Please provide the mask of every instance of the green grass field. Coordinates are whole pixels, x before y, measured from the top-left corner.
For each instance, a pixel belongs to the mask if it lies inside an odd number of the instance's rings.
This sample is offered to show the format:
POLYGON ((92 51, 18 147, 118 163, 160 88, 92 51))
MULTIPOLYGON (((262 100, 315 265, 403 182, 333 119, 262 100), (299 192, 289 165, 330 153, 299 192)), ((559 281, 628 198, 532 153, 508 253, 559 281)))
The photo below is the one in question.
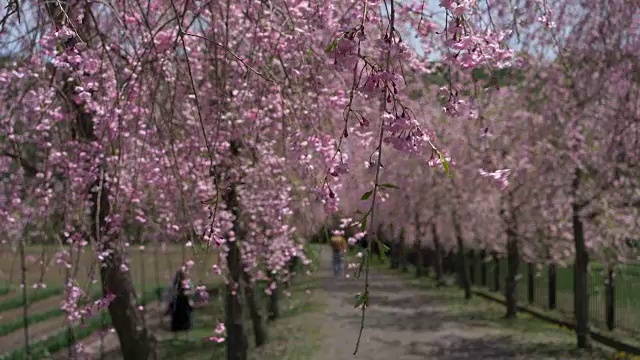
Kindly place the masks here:
MULTIPOLYGON (((66 277, 66 271, 57 267, 54 260, 56 247, 43 247, 33 246, 27 248, 26 254, 32 258, 28 265, 27 274, 30 349, 35 356, 61 353, 63 357, 69 344, 67 329, 63 312, 60 308, 62 297, 62 286, 66 277), (41 289, 35 289, 30 286, 42 280, 48 287, 41 289)), ((319 335, 312 325, 320 321, 317 317, 317 310, 323 306, 320 298, 309 296, 309 291, 318 285, 315 277, 302 276, 295 280, 291 289, 292 296, 282 300, 281 320, 273 326, 269 325, 269 344, 263 348, 251 350, 252 359, 294 360, 304 358, 317 347, 319 335)), ((213 251, 206 252, 172 246, 163 252, 156 248, 147 246, 143 251, 137 246, 131 248, 129 266, 138 295, 139 303, 146 304, 156 300, 173 278, 175 272, 186 258, 196 262, 190 274, 194 282, 212 286, 221 280, 212 274, 211 268, 219 260, 213 251)), ((23 298, 20 289, 20 262, 14 250, 0 247, 0 254, 13 260, 0 262, 0 282, 5 290, 0 295, 0 360, 21 359, 25 356, 24 339, 23 298)), ((221 298, 212 298, 207 306, 197 310, 194 328, 188 339, 174 339, 166 333, 160 344, 161 359, 183 358, 188 353, 191 359, 210 359, 212 354, 224 354, 224 347, 202 339, 212 336, 215 319, 222 319, 221 298)), ((92 254, 88 252, 78 255, 73 271, 88 295, 81 303, 85 303, 102 297, 99 281, 92 281, 90 268, 94 265, 92 254)), ((76 327, 73 332, 77 341, 94 338, 97 331, 110 324, 108 314, 103 312, 100 317, 89 319, 85 325, 76 327)), ((308 256, 317 261, 317 249, 312 246, 308 249, 308 256)), ((150 313, 151 318, 159 316, 150 313)))
MULTIPOLYGON (((25 252, 28 259, 27 265, 28 313, 30 344, 40 344, 38 348, 46 349, 60 347, 60 340, 44 340, 41 338, 54 339, 60 332, 60 325, 65 327, 64 314, 60 307, 63 296, 63 287, 67 274, 66 270, 55 263, 56 247, 28 246, 25 252), (33 288, 33 284, 41 282, 46 283, 46 288, 33 288)), ((148 245, 142 250, 136 245, 129 250, 129 266, 140 304, 143 305, 159 298, 162 294, 161 288, 166 288, 172 279, 176 270, 187 260, 193 260, 195 264, 191 271, 191 276, 194 282, 207 285, 219 282, 218 278, 211 273, 211 267, 219 260, 214 252, 198 252, 191 248, 186 249, 176 246, 168 246, 165 251, 148 245)), ((24 346, 24 326, 23 309, 24 299, 20 290, 21 266, 19 257, 15 250, 5 247, 0 249, 0 253, 7 261, 0 261, 0 286, 5 290, 0 295, 0 353, 15 354, 24 346)), ((93 253, 88 249, 74 258, 74 265, 70 272, 87 296, 80 301, 85 303, 101 298, 100 278, 92 270, 97 268, 93 253)), ((102 326, 102 321, 93 320, 93 324, 77 329, 77 337, 83 335, 89 336, 94 330, 87 330, 102 326)))
MULTIPOLYGON (((324 306, 323 299, 310 290, 318 288, 317 279, 312 276, 299 278, 289 290, 292 296, 282 299, 282 305, 281 318, 267 325, 268 341, 262 348, 254 348, 250 318, 246 318, 247 332, 250 345, 249 360, 292 360, 309 359, 314 352, 318 351, 322 336, 319 324, 322 318, 320 313, 324 306)), ((196 311, 194 322, 194 328, 189 334, 187 338, 179 337, 175 338, 171 335, 167 334, 160 343, 160 358, 169 360, 176 359, 204 360, 225 358, 225 343, 219 344, 205 340, 213 334, 213 325, 217 319, 223 319, 223 312, 220 306, 221 302, 210 302, 207 306, 196 311)))

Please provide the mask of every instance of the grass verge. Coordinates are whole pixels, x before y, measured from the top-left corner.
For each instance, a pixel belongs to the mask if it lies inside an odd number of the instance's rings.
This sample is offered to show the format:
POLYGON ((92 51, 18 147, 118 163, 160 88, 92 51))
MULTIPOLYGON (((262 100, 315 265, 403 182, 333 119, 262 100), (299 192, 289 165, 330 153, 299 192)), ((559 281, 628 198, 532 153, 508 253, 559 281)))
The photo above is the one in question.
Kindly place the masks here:
MULTIPOLYGON (((268 338, 267 343, 258 349, 253 344, 251 321, 246 319, 248 339, 251 345, 249 352, 249 359, 256 360, 299 360, 310 359, 313 353, 319 349, 321 342, 320 323, 324 302, 322 293, 317 292, 318 280, 314 275, 309 276, 300 276, 295 279, 289 290, 291 296, 283 298, 281 302, 281 317, 275 321, 267 323, 268 338)), ((221 306, 222 302, 213 299, 208 305, 197 310, 194 319, 194 327, 187 338, 178 337, 160 341, 160 358, 169 360, 187 358, 191 360, 218 359, 225 358, 226 350, 226 344, 218 344, 207 340, 212 334, 217 319, 222 320, 224 315, 221 306)))
POLYGON ((611 359, 618 358, 614 350, 596 343, 591 351, 576 349, 575 342, 575 333, 571 330, 546 322, 526 313, 519 313, 517 319, 505 319, 505 307, 494 302, 475 296, 468 300, 464 299, 463 291, 456 286, 449 286, 437 287, 433 279, 426 277, 416 278, 414 269, 411 265, 407 273, 389 269, 387 264, 376 259, 372 259, 371 266, 380 272, 390 274, 397 277, 410 287, 421 290, 425 303, 429 303, 445 320, 485 333, 483 341, 492 347, 513 349, 514 354, 523 355, 532 359, 549 358, 576 359, 611 359))

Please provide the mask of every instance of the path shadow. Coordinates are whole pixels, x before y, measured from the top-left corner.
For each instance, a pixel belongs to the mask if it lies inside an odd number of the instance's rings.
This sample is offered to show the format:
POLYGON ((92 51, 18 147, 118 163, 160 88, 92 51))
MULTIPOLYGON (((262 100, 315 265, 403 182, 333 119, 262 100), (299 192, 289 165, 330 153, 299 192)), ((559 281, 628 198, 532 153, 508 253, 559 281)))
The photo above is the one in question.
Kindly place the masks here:
MULTIPOLYGON (((448 293, 436 290, 425 292, 406 285, 400 278, 376 272, 371 278, 371 305, 366 314, 365 329, 368 345, 363 346, 375 347, 360 358, 372 360, 393 358, 394 360, 433 359, 459 360, 468 359, 566 359, 574 356, 565 344, 546 343, 541 345, 539 338, 535 341, 528 339, 529 333, 522 321, 511 323, 500 318, 495 311, 491 312, 477 306, 464 306, 464 302, 448 293), (454 303, 460 307, 451 308, 454 303)), ((358 311, 353 311, 354 295, 362 290, 362 281, 335 278, 327 273, 322 279, 327 295, 338 301, 339 305, 328 310, 327 315, 332 323, 347 329, 359 329, 361 319, 358 311)))
POLYGON ((424 347, 425 343, 415 342, 410 344, 408 352, 409 354, 431 359, 461 360, 478 359, 528 359, 532 358, 559 359, 565 359, 569 356, 579 355, 579 351, 572 351, 567 349, 565 345, 557 345, 551 344, 544 346, 540 346, 537 344, 525 344, 514 340, 512 336, 498 336, 480 339, 452 338, 443 346, 433 346, 433 343, 425 344, 434 350, 431 351, 423 351, 419 349, 424 347))

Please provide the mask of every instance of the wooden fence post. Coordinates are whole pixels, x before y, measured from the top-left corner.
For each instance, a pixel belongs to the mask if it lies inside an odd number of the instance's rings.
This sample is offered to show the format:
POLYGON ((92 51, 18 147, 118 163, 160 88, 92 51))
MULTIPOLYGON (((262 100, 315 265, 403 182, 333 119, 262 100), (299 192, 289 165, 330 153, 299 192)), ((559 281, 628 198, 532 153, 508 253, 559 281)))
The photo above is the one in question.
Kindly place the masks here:
POLYGON ((556 309, 557 302, 556 295, 557 297, 556 276, 556 271, 557 269, 555 264, 550 264, 548 267, 548 307, 552 310, 556 309))
POLYGON ((613 268, 609 267, 607 273, 605 288, 606 294, 606 324, 609 331, 613 330, 615 326, 615 285, 614 281, 615 273, 613 268))

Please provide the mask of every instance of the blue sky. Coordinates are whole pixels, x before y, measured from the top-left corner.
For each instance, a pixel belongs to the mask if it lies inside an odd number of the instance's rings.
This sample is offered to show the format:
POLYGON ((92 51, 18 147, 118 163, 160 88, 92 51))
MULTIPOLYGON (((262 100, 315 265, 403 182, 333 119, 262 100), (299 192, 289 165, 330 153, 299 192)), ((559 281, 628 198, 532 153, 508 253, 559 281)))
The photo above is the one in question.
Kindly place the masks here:
MULTIPOLYGON (((430 20, 436 23, 444 25, 445 14, 444 9, 439 5, 441 0, 424 0, 425 6, 424 12, 433 14, 433 16, 430 20)), ((417 51, 419 55, 424 55, 424 51, 415 37, 415 31, 410 31, 406 39, 409 44, 417 51)), ((518 42, 514 35, 509 41, 508 44, 511 49, 518 51, 523 49, 522 44, 518 42)), ((550 59, 555 58, 554 49, 550 48, 544 48, 544 54, 546 58, 550 59)), ((441 55, 436 51, 426 55, 430 60, 435 61, 440 60, 441 55)), ((382 14, 386 13, 384 2, 381 6, 382 14)), ((531 31, 537 31, 537 29, 528 29, 531 31)), ((399 2, 404 2, 401 0, 396 0, 399 2)), ((529 50, 535 50, 535 47, 529 50)), ((521 31, 525 31, 524 29, 520 29, 521 31)))
MULTIPOLYGON (((424 0, 425 8, 425 13, 429 14, 433 14, 433 16, 430 20, 439 24, 444 24, 444 9, 439 6, 440 0, 424 0)), ((415 32, 410 30, 408 34, 405 36, 408 43, 417 51, 419 55, 424 55, 424 52, 420 44, 415 37, 415 32)), ((23 17, 21 27, 23 27, 30 22, 33 21, 32 12, 24 9, 28 11, 23 11, 23 17)), ((15 50, 14 46, 11 45, 0 49, 0 55, 9 53, 15 50)), ((432 52, 426 55, 430 60, 435 61, 439 60, 440 56, 439 52, 432 52)), ((509 46, 515 50, 519 50, 523 47, 514 39, 511 39, 509 46)), ((2 35, 5 40, 12 37, 10 27, 9 32, 2 35)), ((554 57, 551 53, 551 49, 545 49, 547 57, 554 57)), ((386 13, 384 3, 383 1, 380 8, 383 15, 386 13)), ((404 2, 401 0, 395 0, 399 2, 404 2)))

